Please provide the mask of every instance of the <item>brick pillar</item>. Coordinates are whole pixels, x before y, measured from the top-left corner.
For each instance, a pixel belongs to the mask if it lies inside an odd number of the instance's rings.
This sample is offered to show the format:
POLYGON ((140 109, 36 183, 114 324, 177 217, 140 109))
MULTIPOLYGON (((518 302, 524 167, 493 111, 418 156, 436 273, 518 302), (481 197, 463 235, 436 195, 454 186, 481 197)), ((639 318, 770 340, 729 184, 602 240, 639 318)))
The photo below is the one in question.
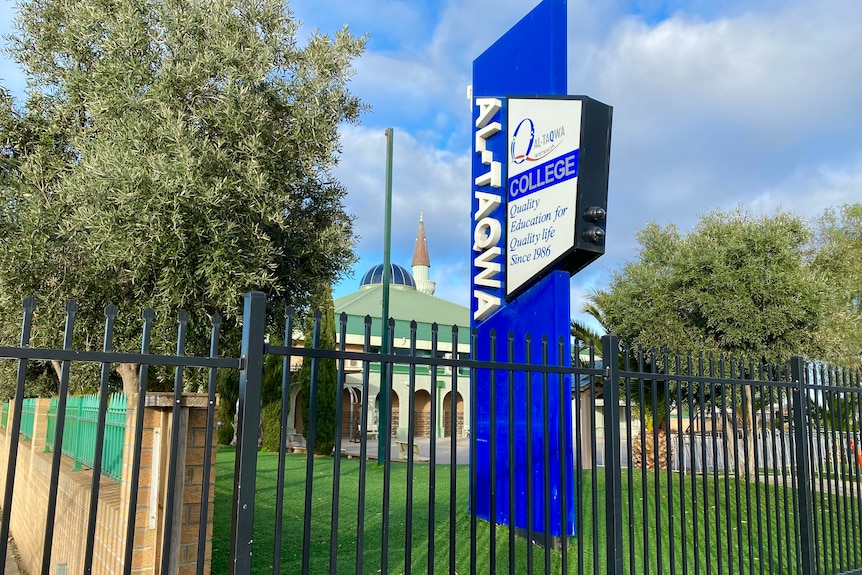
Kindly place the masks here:
MULTIPOLYGON (((186 452, 182 509, 179 572, 194 574, 197 561, 199 543, 206 545, 205 561, 204 573, 210 573, 211 563, 211 550, 215 477, 216 445, 214 428, 212 441, 207 445, 206 437, 208 396, 202 395, 189 396, 188 406, 189 410, 186 440, 186 452), (211 450, 208 498, 206 505, 207 515, 206 536, 204 541, 200 542, 198 537, 201 514, 201 500, 203 489, 204 459, 207 448, 211 450)), ((213 409, 217 409, 218 399, 213 409)))
MULTIPOLYGON (((163 553, 162 542, 166 517, 162 516, 167 487, 172 412, 174 400, 173 393, 151 393, 146 396, 145 403, 140 478, 139 483, 132 574, 157 574, 163 553)), ((175 490, 174 536, 168 551, 175 558, 178 573, 194 573, 197 561, 204 455, 206 448, 206 422, 208 398, 205 394, 184 394, 182 399, 179 446, 176 461, 179 468, 175 490)), ((121 508, 125 519, 128 514, 138 395, 130 394, 128 399, 126 435, 121 490, 121 508)), ((205 574, 210 572, 214 480, 215 476, 215 440, 209 448, 213 450, 211 461, 206 542, 207 548, 205 574)))
MULTIPOLYGON (((156 531, 155 526, 156 510, 152 505, 152 477, 159 475, 153 471, 154 459, 154 445, 155 429, 158 425, 159 415, 155 410, 144 409, 140 473, 135 516, 134 547, 132 558, 132 573, 143 575, 156 574, 156 531)), ((122 515, 122 524, 127 524, 129 517, 129 511, 135 438, 137 425, 137 415, 138 393, 129 393, 127 398, 126 429, 124 443, 120 499, 120 511, 122 515)))

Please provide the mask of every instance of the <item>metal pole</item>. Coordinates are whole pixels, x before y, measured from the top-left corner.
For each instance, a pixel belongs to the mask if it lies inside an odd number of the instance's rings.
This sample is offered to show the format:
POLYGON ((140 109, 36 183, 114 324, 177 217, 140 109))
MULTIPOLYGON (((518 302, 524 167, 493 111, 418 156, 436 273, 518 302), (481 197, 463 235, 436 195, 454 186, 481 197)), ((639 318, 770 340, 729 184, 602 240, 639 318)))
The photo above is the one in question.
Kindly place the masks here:
POLYGON ((623 573, 622 538, 622 513, 620 446, 619 395, 619 341, 616 335, 607 335, 602 337, 603 360, 606 370, 603 386, 605 413, 606 474, 606 497, 607 561, 606 574, 614 575, 623 573))
POLYGON ((802 574, 807 575, 815 572, 814 560, 816 551, 814 545, 811 492, 811 484, 810 457, 808 441, 808 392, 805 381, 806 375, 804 357, 794 355, 791 359, 791 375, 795 385, 792 389, 792 400, 797 469, 797 483, 796 487, 799 506, 799 514, 801 558, 802 574))
MULTIPOLYGON (((389 353, 389 329, 388 325, 389 311, 389 297, 391 274, 390 265, 391 237, 392 170, 393 146, 394 129, 388 128, 385 132, 387 143, 386 175, 385 182, 384 235, 384 254, 382 286, 382 312, 381 351, 384 355, 389 353)), ((387 442, 383 440, 385 434, 391 434, 391 414, 387 395, 384 391, 384 385, 388 385, 388 367, 385 362, 381 362, 380 379, 380 393, 378 431, 378 463, 382 464, 386 455, 386 448, 387 442)))
POLYGON ((249 575, 251 571, 256 483, 257 445, 261 408, 261 383, 263 368, 264 344, 266 321, 266 293, 253 291, 245 294, 241 353, 242 363, 239 385, 239 399, 237 419, 237 444, 236 448, 229 564, 229 575, 249 575))
MULTIPOLYGON (((0 516, 0 559, 5 563, 7 558, 11 511, 16 472, 17 459, 19 450, 19 438, 28 361, 24 359, 19 359, 17 371, 15 400, 9 411, 8 420, 7 437, 11 438, 7 462, 3 504, 0 516)), ((29 347, 30 342, 33 316, 36 305, 35 297, 29 296, 23 301, 24 315, 21 332, 20 344, 21 348, 29 347)))

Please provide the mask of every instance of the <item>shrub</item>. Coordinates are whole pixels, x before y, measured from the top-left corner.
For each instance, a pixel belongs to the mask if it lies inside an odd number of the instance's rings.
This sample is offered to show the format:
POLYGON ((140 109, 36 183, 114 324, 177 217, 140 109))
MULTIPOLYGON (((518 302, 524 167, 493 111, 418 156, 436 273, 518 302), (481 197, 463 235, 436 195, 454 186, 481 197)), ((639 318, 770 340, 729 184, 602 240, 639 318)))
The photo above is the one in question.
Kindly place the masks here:
POLYGON ((262 451, 277 452, 279 447, 281 422, 281 401, 274 401, 263 406, 261 413, 263 429, 263 433, 261 447, 262 451))
POLYGON ((226 422, 218 428, 217 433, 217 441, 219 445, 230 445, 233 439, 234 432, 234 428, 231 422, 226 422))

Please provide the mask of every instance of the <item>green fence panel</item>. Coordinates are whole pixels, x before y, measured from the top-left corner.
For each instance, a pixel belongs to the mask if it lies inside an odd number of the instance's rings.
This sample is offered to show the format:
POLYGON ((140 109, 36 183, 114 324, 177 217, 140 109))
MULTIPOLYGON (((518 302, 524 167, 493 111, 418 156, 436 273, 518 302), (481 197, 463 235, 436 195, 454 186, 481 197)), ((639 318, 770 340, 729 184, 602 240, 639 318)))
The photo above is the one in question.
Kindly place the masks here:
POLYGON ((49 401, 49 406, 47 416, 46 445, 46 452, 53 450, 56 427, 57 397, 52 397, 49 401))
POLYGON ((65 420, 64 435, 62 445, 62 453, 68 457, 72 458, 74 462, 73 470, 81 469, 81 464, 78 447, 81 412, 81 404, 84 396, 68 396, 67 401, 65 420))
POLYGON ((94 463, 95 451, 95 442, 97 426, 99 403, 99 399, 98 395, 88 395, 82 397, 79 415, 79 431, 76 445, 76 449, 78 453, 78 460, 82 465, 92 468, 94 463))
POLYGON ((125 394, 119 393, 110 395, 108 410, 106 417, 106 425, 102 463, 103 469, 103 474, 118 481, 121 477, 125 431, 127 402, 125 394))
MULTIPOLYGON (((99 401, 98 394, 83 396, 69 396, 67 400, 65 426, 62 449, 62 453, 74 461, 73 470, 79 470, 85 467, 92 468, 94 463, 99 401)), ((109 395, 102 460, 102 474, 108 477, 119 481, 122 470, 123 447, 125 440, 125 432, 127 399, 123 393, 109 395)), ((49 436, 47 440, 53 448, 56 419, 56 400, 52 399, 49 409, 49 436)))
POLYGON ((29 398, 22 401, 22 415, 20 429, 20 434, 24 436, 24 438, 28 440, 32 438, 33 433, 35 409, 36 400, 33 398, 29 398))
MULTIPOLYGON (((85 467, 92 468, 94 461, 99 398, 97 394, 83 396, 68 396, 67 401, 62 453, 74 461, 73 470, 79 470, 85 467)), ((121 479, 126 420, 127 398, 123 392, 109 395, 102 463, 102 474, 117 481, 121 479)), ((20 432, 27 440, 32 439, 36 399, 25 399, 22 403, 22 418, 20 432)), ((46 451, 53 451, 57 420, 58 398, 54 397, 50 399, 47 416, 46 451)), ((8 425, 9 403, 4 403, 0 409, 0 424, 5 429, 8 425)))

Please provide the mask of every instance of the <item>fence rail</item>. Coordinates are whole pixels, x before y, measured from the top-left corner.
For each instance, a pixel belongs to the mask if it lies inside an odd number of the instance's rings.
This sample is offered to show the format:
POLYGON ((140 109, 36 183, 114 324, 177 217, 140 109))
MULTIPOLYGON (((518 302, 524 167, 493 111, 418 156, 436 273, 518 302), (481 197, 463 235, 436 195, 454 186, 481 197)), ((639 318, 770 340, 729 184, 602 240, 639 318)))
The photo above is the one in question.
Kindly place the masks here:
MULTIPOLYGON (((510 353, 491 362, 438 355, 438 342, 451 336, 432 328, 430 353, 417 354, 417 330, 411 329, 408 353, 371 353, 371 318, 366 318, 362 349, 346 349, 346 316, 338 318, 338 349, 319 349, 319 316, 306 348, 292 345, 295 318, 289 314, 284 325, 285 345, 267 344, 266 294, 246 295, 241 359, 218 357, 219 322, 214 318, 210 357, 169 356, 148 355, 152 314, 145 314, 142 354, 35 349, 24 341, 21 348, 0 348, 0 356, 19 362, 19 375, 31 359, 111 363, 130 360, 144 365, 138 400, 126 408, 123 397, 108 397, 106 368, 98 396, 67 401, 65 413, 53 416, 49 438, 63 421, 62 445, 93 445, 90 514, 82 549, 88 549, 97 528, 99 475, 123 451, 128 456, 120 472, 128 498, 119 572, 131 573, 138 521, 149 522, 136 501, 144 446, 148 460, 162 458, 165 488, 154 497, 169 518, 186 517, 188 509, 198 509, 195 553, 161 553, 158 573, 176 572, 178 557, 191 558, 195 572, 266 573, 557 573, 654 574, 795 573, 825 575, 862 572, 862 387, 858 373, 795 358, 785 364, 645 353, 621 346, 613 335, 602 338, 603 366, 594 347, 575 366, 511 362, 529 345, 566 347, 563 342, 509 340, 510 353), (217 452, 216 492, 209 491, 213 452, 216 368, 232 369, 240 375, 236 449, 217 452), (203 419, 189 441, 203 447, 202 464, 188 472, 176 441, 184 424, 180 412, 184 370, 199 368, 209 375, 203 419), (162 407, 172 416, 154 441, 137 425, 131 438, 114 432, 122 421, 141 420, 144 406, 156 401, 147 390, 147 364, 175 365, 175 388, 162 407), (264 365, 282 365, 278 452, 258 451, 264 365), (393 432, 374 436, 372 380, 382 383, 381 393, 391 394, 394 374, 409 392, 384 404, 405 406, 393 432), (559 415, 572 421, 570 429, 540 430, 546 441, 534 441, 539 431, 515 414, 525 405, 546 414, 551 394, 562 392, 574 400, 559 415), (489 392, 508 399, 486 421, 468 401, 469 414, 458 411, 458 396, 475 397, 476 378, 493 374, 489 392), (297 442, 285 405, 302 413, 305 441, 297 442), (563 521, 573 501, 573 535, 554 536, 554 521, 563 521), (285 368, 301 357, 310 364, 308 381, 298 382, 299 372, 285 368), (334 457, 315 457, 327 433, 332 435, 334 457), (320 379, 324 361, 336 364, 334 386, 320 379), (503 455, 486 459, 489 480, 478 480, 477 462, 491 453, 503 455), (343 435, 346 401, 359 403, 358 415, 349 404, 350 435, 343 435), (485 450, 475 430, 485 424, 492 431, 485 450), (459 437, 456 422, 470 421, 470 437, 459 437), (426 436, 444 428, 449 416, 450 434, 440 439, 426 436), (554 492, 547 476, 558 472, 562 488, 554 492), (475 512, 480 499, 490 504, 484 519, 475 512), (334 424, 324 424, 323 410, 335 408, 334 424), (441 382, 450 390, 446 400, 436 391, 441 382), (527 505, 523 524, 515 503, 527 505), (530 472, 520 476, 515 468, 522 461, 530 472), (434 383, 429 391, 420 385, 423 377, 434 383), (192 478, 198 487, 182 492, 192 478), (531 439, 516 446, 515 435, 531 439), (395 441, 404 443, 402 460, 395 441), (564 447, 552 455, 550 444, 564 447), (470 384, 458 374, 471 373, 470 384)), ((13 440, 6 461, 5 497, 0 534, 0 561, 6 552, 18 443, 13 440)), ((151 537, 164 549, 193 530, 167 519, 151 537)), ((22 434, 27 425, 22 382, 8 419, 7 434, 22 434)), ((41 567, 52 566, 49 511, 41 567)), ((186 317, 178 321, 178 342, 183 342, 186 317)), ((464 337, 453 327, 450 350, 464 337)), ((91 551, 82 570, 89 572, 94 565, 91 551)), ((56 503, 56 474, 48 491, 56 503)), ((34 308, 25 306, 25 331, 34 308)))

